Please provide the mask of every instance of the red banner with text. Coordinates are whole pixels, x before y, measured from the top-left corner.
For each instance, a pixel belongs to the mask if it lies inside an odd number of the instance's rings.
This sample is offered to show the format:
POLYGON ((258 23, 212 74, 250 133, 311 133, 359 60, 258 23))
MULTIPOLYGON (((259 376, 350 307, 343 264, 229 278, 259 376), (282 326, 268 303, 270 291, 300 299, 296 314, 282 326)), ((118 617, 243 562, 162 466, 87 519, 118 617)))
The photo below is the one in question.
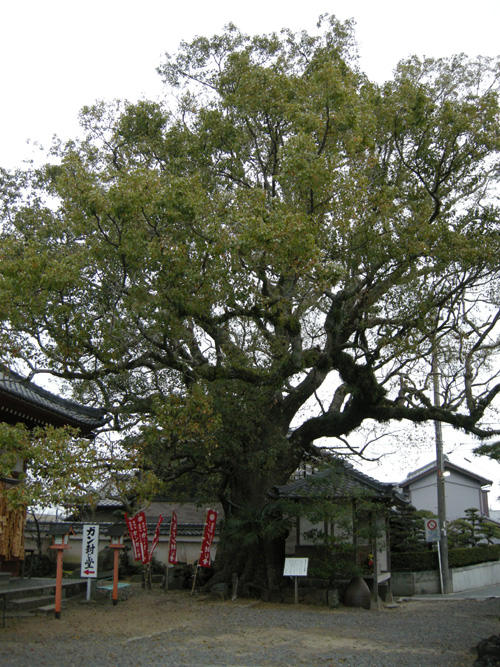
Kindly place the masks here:
POLYGON ((172 513, 170 532, 169 546, 168 559, 168 563, 173 565, 177 564, 177 516, 174 510, 172 513))
POLYGON ((210 555, 211 547, 215 531, 217 516, 217 511, 209 509, 207 512, 204 531, 199 562, 199 567, 211 567, 211 557, 210 555))
POLYGON ((151 547, 149 554, 149 562, 153 561, 152 560, 153 552, 155 549, 159 541, 160 535, 160 528, 163 521, 163 515, 160 514, 156 528, 151 547))
POLYGON ((125 512, 125 519, 130 537, 132 541, 134 556, 134 560, 140 560, 143 565, 149 563, 148 544, 147 525, 144 511, 140 512, 130 519, 125 512))

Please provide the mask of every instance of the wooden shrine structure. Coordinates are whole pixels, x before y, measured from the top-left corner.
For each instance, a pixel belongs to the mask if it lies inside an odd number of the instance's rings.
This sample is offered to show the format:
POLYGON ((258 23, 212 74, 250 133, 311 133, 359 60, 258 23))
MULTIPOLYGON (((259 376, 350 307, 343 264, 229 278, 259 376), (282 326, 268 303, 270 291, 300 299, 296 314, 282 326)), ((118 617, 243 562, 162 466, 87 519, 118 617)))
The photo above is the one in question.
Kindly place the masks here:
MULTIPOLYGON (((44 389, 9 370, 0 368, 0 421, 10 424, 23 423, 30 429, 40 426, 51 425, 57 427, 68 425, 78 429, 83 436, 92 437, 95 430, 103 425, 105 414, 103 410, 80 405, 64 399, 44 389)), ((25 461, 18 460, 14 469, 5 477, 0 477, 0 572, 10 572, 17 577, 24 557, 24 540, 26 509, 9 510, 2 491, 20 482, 20 476, 25 468, 25 461)))

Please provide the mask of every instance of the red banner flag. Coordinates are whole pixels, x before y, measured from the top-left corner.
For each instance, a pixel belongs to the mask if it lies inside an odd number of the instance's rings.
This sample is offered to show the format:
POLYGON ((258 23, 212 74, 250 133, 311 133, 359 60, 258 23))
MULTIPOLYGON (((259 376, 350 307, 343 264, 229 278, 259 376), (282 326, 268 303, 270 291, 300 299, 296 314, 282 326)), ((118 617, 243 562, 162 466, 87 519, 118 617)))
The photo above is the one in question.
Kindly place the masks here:
POLYGON ((160 528, 161 524, 163 521, 163 515, 160 515, 158 521, 153 539, 151 547, 149 554, 149 562, 151 562, 153 554, 153 552, 157 545, 160 537, 160 528))
POLYGON ((168 563, 173 565, 177 564, 177 516, 174 510, 172 513, 170 532, 169 546, 168 563))
POLYGON ((211 567, 211 562, 210 553, 212 541, 214 536, 217 517, 217 511, 208 509, 206 519, 199 561, 199 567, 211 567))
POLYGON ((149 563, 148 546, 147 525, 144 512, 141 512, 130 519, 125 512, 125 519, 133 547, 134 557, 135 560, 139 560, 144 564, 149 563))

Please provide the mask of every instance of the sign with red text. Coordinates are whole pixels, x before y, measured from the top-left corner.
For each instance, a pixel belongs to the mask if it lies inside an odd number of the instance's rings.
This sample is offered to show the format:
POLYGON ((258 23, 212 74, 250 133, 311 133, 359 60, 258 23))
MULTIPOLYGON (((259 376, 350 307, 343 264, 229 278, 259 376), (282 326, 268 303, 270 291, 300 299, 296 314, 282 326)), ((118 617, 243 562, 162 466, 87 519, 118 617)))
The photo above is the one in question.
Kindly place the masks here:
POLYGON ((151 547, 149 554, 149 562, 151 562, 153 554, 153 552, 155 549, 158 543, 160 536, 160 528, 161 524, 163 521, 163 515, 160 515, 158 521, 153 539, 151 547))
POLYGON ((147 564, 149 563, 147 525, 144 512, 140 512, 130 519, 126 513, 125 515, 125 519, 133 547, 134 557, 135 560, 140 560, 142 564, 147 564))
POLYGON ((81 578, 93 578, 97 577, 98 556, 99 529, 99 525, 90 525, 86 524, 83 526, 82 545, 81 570, 81 578))
POLYGON ((169 545, 168 559, 168 563, 173 565, 177 564, 177 516, 174 510, 172 513, 170 532, 169 545))
POLYGON ((211 567, 211 559, 210 554, 213 538, 215 534, 215 529, 217 517, 217 511, 209 509, 207 512, 203 537, 199 561, 199 567, 211 567))

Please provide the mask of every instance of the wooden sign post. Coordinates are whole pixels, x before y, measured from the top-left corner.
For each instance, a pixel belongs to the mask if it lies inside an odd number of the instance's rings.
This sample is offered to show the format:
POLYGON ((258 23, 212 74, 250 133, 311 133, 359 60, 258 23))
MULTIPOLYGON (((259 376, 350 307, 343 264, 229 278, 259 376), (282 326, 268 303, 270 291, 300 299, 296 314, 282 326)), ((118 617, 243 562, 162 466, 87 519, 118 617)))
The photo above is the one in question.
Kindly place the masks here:
POLYGON ((97 578, 98 551, 99 539, 99 524, 86 524, 83 526, 82 541, 81 568, 80 578, 87 578, 87 600, 91 599, 91 589, 92 579, 97 578))
POLYGON ((283 576, 289 576, 294 578, 295 598, 295 604, 298 604, 298 577, 303 577, 307 576, 308 564, 308 558, 286 558, 285 561, 283 576))

